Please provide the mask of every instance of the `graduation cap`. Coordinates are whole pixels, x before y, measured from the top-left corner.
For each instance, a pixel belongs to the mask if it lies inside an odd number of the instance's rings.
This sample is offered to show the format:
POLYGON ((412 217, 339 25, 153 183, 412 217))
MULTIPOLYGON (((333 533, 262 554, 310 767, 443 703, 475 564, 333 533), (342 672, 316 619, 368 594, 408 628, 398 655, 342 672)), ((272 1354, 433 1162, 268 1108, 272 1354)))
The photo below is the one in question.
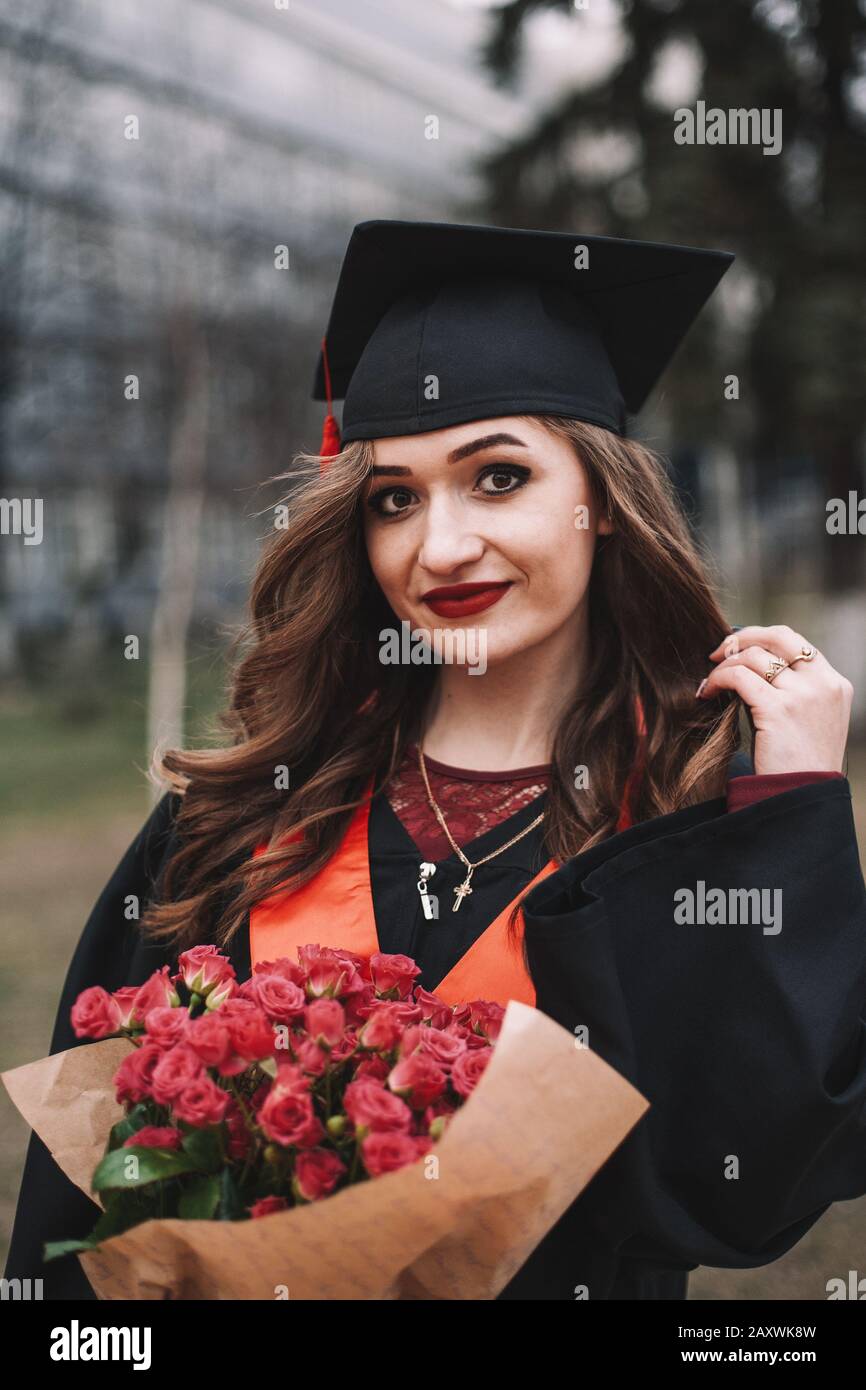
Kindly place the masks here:
POLYGON ((345 255, 316 372, 313 398, 329 402, 321 453, 330 456, 342 447, 331 403, 343 398, 342 444, 361 439, 419 433, 492 416, 539 413, 573 417, 624 435, 627 413, 637 413, 734 256, 727 252, 601 236, 458 224, 373 220, 355 226, 345 255))

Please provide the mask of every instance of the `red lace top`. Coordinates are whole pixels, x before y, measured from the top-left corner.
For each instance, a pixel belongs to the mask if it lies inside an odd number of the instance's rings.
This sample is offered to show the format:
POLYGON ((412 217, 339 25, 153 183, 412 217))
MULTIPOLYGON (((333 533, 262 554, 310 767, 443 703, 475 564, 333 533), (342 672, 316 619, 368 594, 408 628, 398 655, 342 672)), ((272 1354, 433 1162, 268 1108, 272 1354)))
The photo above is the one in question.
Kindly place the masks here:
MULTIPOLYGON (((497 773, 456 768, 425 757, 431 791, 444 816, 453 837, 462 848, 529 803, 547 789, 550 775, 549 764, 497 773)), ((417 747, 411 744, 402 764, 387 787, 389 803, 414 841, 424 859, 437 863, 451 854, 451 847, 429 804, 419 766, 417 747)), ((800 772, 769 775, 738 776, 728 783, 728 812, 734 811, 766 797, 811 782, 842 776, 831 772, 800 772)))

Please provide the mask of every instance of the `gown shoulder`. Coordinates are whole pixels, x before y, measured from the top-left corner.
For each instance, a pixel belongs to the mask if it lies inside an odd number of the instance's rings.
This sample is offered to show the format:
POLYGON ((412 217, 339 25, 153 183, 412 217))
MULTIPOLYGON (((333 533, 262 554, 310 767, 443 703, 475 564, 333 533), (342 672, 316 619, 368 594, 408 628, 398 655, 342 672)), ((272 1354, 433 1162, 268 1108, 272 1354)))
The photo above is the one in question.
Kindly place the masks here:
POLYGON ((771 1262, 792 1247, 831 1203, 866 1195, 866 896, 846 778, 796 787, 728 815, 721 798, 634 826, 569 861, 529 893, 524 904, 527 958, 539 1006, 640 1088, 652 1107, 576 1204, 597 1234, 625 1259, 649 1259, 670 1268, 692 1269, 701 1264, 744 1268, 771 1262), (721 903, 744 905, 720 921, 678 911, 678 904, 703 901, 710 889, 722 889, 721 903))

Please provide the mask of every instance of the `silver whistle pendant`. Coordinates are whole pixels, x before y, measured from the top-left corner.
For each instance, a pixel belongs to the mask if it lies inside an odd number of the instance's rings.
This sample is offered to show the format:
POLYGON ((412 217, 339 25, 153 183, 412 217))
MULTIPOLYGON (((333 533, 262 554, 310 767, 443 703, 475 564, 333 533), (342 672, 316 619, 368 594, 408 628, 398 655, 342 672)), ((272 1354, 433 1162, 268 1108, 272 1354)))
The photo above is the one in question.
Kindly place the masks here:
POLYGON ((434 920, 435 914, 428 890, 427 883, 436 870, 435 864, 427 862, 422 862, 419 868, 419 877, 417 886, 421 899, 423 913, 425 920, 434 920))

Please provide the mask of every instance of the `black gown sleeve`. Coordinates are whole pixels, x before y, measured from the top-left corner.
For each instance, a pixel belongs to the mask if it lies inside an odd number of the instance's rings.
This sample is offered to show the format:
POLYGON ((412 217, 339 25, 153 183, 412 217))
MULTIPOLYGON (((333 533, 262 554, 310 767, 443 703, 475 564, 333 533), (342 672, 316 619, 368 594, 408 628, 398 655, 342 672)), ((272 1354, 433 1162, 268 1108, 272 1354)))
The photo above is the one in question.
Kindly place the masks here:
POLYGON ((792 1248, 831 1203, 866 1195, 866 901, 847 779, 798 787, 730 814, 718 799, 640 824, 570 861, 531 892, 525 904, 527 958, 541 1008, 569 1030, 588 1028, 587 1044, 640 1088, 652 1107, 575 1204, 602 1244, 625 1260, 647 1260, 673 1269, 761 1266, 792 1248), (709 889, 781 889, 781 931, 757 924, 680 924, 674 916, 678 890, 699 891, 701 881, 709 889))
MULTIPOLYGON (((178 798, 164 795, 132 843, 99 898, 85 926, 73 956, 62 991, 50 1047, 50 1054, 88 1043, 75 1037, 70 1024, 70 1010, 79 992, 97 984, 112 992, 124 985, 142 983, 155 970, 174 959, 169 951, 142 940, 137 919, 127 914, 128 895, 136 895, 141 911, 152 894, 161 866, 170 852, 173 819, 178 798)), ((42 1248, 45 1240, 82 1239, 89 1234, 101 1210, 61 1172, 42 1141, 33 1132, 28 1146, 5 1275, 6 1279, 43 1279, 42 1296, 46 1299, 94 1299, 93 1291, 74 1254, 43 1265, 42 1248)))

